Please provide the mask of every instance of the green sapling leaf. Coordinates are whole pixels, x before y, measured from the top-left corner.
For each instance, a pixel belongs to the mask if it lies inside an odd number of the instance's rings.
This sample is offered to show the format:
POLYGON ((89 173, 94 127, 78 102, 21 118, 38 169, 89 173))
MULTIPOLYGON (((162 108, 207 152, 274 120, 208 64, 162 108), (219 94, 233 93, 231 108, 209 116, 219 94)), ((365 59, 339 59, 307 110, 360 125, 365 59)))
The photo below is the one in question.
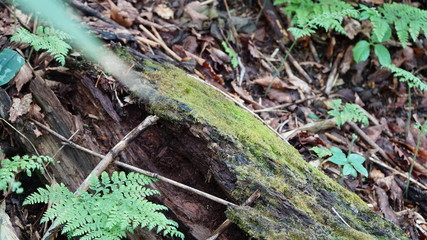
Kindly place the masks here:
POLYGON ((331 157, 327 160, 338 165, 343 165, 347 163, 347 159, 346 155, 342 152, 342 150, 336 147, 332 147, 331 149, 332 157, 331 157))
POLYGON ((310 150, 316 153, 316 154, 319 158, 323 158, 323 157, 332 155, 332 153, 329 149, 317 147, 314 147, 310 148, 310 150))
POLYGON ((343 169, 342 171, 343 175, 350 175, 354 177, 357 177, 357 173, 355 169, 354 169, 352 165, 347 163, 348 164, 344 164, 343 169))
POLYGON ((368 172, 366 168, 363 165, 359 164, 353 164, 354 169, 355 169, 360 173, 365 176, 368 176, 368 172))
POLYGON ((348 156, 348 160, 351 164, 355 165, 353 164, 362 164, 365 160, 366 159, 362 156, 358 154, 350 154, 349 158, 348 156))
POLYGON ((358 42, 353 49, 353 55, 354 59, 356 62, 357 63, 367 60, 370 54, 370 46, 369 42, 365 41, 366 40, 362 40, 358 42))
POLYGON ((387 65, 391 63, 391 56, 387 48, 380 44, 375 44, 374 47, 374 51, 376 56, 377 56, 380 63, 383 66, 387 65))

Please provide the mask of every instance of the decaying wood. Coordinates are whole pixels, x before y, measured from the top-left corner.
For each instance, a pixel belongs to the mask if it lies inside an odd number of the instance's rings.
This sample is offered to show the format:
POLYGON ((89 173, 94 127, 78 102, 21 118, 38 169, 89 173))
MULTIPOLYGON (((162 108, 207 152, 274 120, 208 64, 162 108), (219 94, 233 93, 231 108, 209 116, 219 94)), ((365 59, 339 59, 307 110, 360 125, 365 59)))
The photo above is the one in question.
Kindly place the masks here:
MULTIPOLYGON (((251 237, 258 239, 333 239, 343 238, 366 239, 382 238, 387 239, 405 239, 404 233, 394 225, 372 211, 354 194, 348 191, 305 162, 296 150, 250 114, 227 99, 220 93, 172 66, 146 62, 149 67, 142 66, 144 79, 134 79, 127 89, 140 104, 120 108, 120 114, 115 115, 109 111, 118 111, 109 97, 98 96, 108 94, 98 86, 99 92, 93 92, 95 79, 86 82, 84 74, 74 83, 67 83, 67 88, 74 89, 65 96, 57 95, 45 85, 42 79, 36 78, 29 85, 36 103, 43 109, 45 125, 67 138, 77 129, 81 130, 74 139, 76 143, 99 153, 106 152, 122 139, 127 132, 150 114, 160 116, 157 124, 148 128, 120 155, 121 161, 174 180, 234 203, 242 203, 258 188, 262 196, 251 206, 224 206, 162 182, 155 183, 162 195, 159 200, 170 209, 171 217, 178 222, 187 239, 206 239, 227 217, 241 229, 227 230, 220 239, 247 239, 251 237)), ((80 150, 66 147, 60 152, 57 163, 48 168, 58 182, 64 182, 74 191, 98 163, 98 159, 80 150)), ((42 154, 51 155, 61 147, 61 143, 47 132, 36 139, 32 129, 35 125, 23 118, 14 125, 28 137, 42 154)), ((7 113, 10 104, 1 104, 0 113, 7 113)), ((0 91, 0 99, 7 98, 5 91, 0 91)))

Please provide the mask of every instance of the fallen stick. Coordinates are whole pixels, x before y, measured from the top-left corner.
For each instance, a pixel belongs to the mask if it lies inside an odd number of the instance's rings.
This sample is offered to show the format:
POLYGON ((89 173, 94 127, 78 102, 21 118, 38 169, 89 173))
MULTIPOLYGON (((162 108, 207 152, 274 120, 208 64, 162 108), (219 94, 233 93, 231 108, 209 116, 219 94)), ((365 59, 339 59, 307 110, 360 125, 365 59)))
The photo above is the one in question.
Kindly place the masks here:
POLYGON ((156 178, 162 181, 178 187, 187 190, 204 197, 216 202, 224 205, 229 206, 237 207, 238 205, 235 204, 217 197, 207 193, 201 191, 183 184, 170 179, 157 174, 158 173, 153 173, 133 166, 122 162, 117 161, 113 162, 117 165, 128 169, 151 177, 156 178))

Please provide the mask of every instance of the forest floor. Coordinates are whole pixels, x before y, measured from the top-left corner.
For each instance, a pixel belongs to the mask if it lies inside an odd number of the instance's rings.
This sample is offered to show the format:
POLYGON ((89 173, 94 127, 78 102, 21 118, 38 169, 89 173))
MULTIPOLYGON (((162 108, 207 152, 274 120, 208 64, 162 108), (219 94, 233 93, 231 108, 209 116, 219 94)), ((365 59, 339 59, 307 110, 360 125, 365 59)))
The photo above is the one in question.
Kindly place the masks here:
MULTIPOLYGON (((254 1, 146 1, 126 0, 108 1, 86 0, 72 0, 93 33, 108 43, 127 46, 147 55, 151 54, 185 65, 187 70, 243 103, 280 134, 301 153, 305 160, 362 198, 374 211, 400 226, 411 239, 427 239, 427 136, 414 126, 427 120, 427 92, 414 89, 409 95, 407 85, 396 78, 387 70, 381 68, 377 58, 373 57, 357 64, 353 59, 353 49, 357 41, 366 37, 363 33, 369 26, 360 25, 356 30, 353 20, 345 19, 343 25, 353 38, 332 31, 326 32, 322 29, 311 36, 296 40, 286 30, 291 20, 284 15, 281 6, 262 5, 254 1), (370 175, 343 176, 342 167, 317 156, 310 148, 315 147, 329 148, 337 147, 347 154, 351 145, 353 133, 358 136, 350 151, 359 154, 365 158, 364 166, 370 175), (331 99, 340 99, 345 103, 356 104, 365 111, 369 119, 369 126, 349 122, 339 127, 335 125, 319 126, 332 116, 328 115, 331 99), (412 174, 410 188, 406 190, 407 175, 416 154, 416 159, 412 174), (295 47, 289 48, 295 40, 295 47), (410 96, 411 106, 407 107, 410 96), (88 9, 95 10, 90 15, 88 9)), ((409 44, 406 48, 391 46, 392 62, 414 73, 425 82, 427 59, 427 46, 424 38, 424 44, 409 44)), ((51 76, 63 70, 48 54, 32 51, 31 55, 28 47, 20 45, 22 52, 35 71, 48 71, 51 76)), ((12 9, 0 4, 0 49, 13 45, 9 40, 14 31, 15 21, 12 9)), ((8 85, 8 91, 14 91, 14 97, 24 97, 26 84, 32 79, 21 77, 8 85)), ((103 91, 111 91, 114 80, 105 75, 97 79, 103 91)), ((25 25, 24 15, 18 15, 18 20, 32 32, 35 24, 25 25)), ((382 1, 367 0, 363 3, 373 6, 380 5, 382 1)), ((7 131, 2 130, 2 142, 8 142, 7 131)), ((77 52, 72 52, 70 58, 78 56, 77 52)), ((112 100, 117 102, 112 91, 112 100)))

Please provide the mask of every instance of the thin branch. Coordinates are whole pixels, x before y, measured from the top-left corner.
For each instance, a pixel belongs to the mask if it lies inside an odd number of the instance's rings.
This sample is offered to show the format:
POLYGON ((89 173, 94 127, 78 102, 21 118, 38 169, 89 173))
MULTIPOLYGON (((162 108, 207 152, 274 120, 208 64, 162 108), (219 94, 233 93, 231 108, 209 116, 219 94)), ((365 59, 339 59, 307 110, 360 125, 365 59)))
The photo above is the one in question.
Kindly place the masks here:
POLYGON ((217 197, 188 186, 175 181, 162 176, 155 173, 150 172, 133 166, 122 162, 116 161, 114 163, 119 166, 126 168, 135 172, 141 173, 148 176, 155 178, 156 178, 162 181, 178 187, 192 192, 216 202, 224 205, 229 206, 237 207, 238 205, 235 204, 217 197))

